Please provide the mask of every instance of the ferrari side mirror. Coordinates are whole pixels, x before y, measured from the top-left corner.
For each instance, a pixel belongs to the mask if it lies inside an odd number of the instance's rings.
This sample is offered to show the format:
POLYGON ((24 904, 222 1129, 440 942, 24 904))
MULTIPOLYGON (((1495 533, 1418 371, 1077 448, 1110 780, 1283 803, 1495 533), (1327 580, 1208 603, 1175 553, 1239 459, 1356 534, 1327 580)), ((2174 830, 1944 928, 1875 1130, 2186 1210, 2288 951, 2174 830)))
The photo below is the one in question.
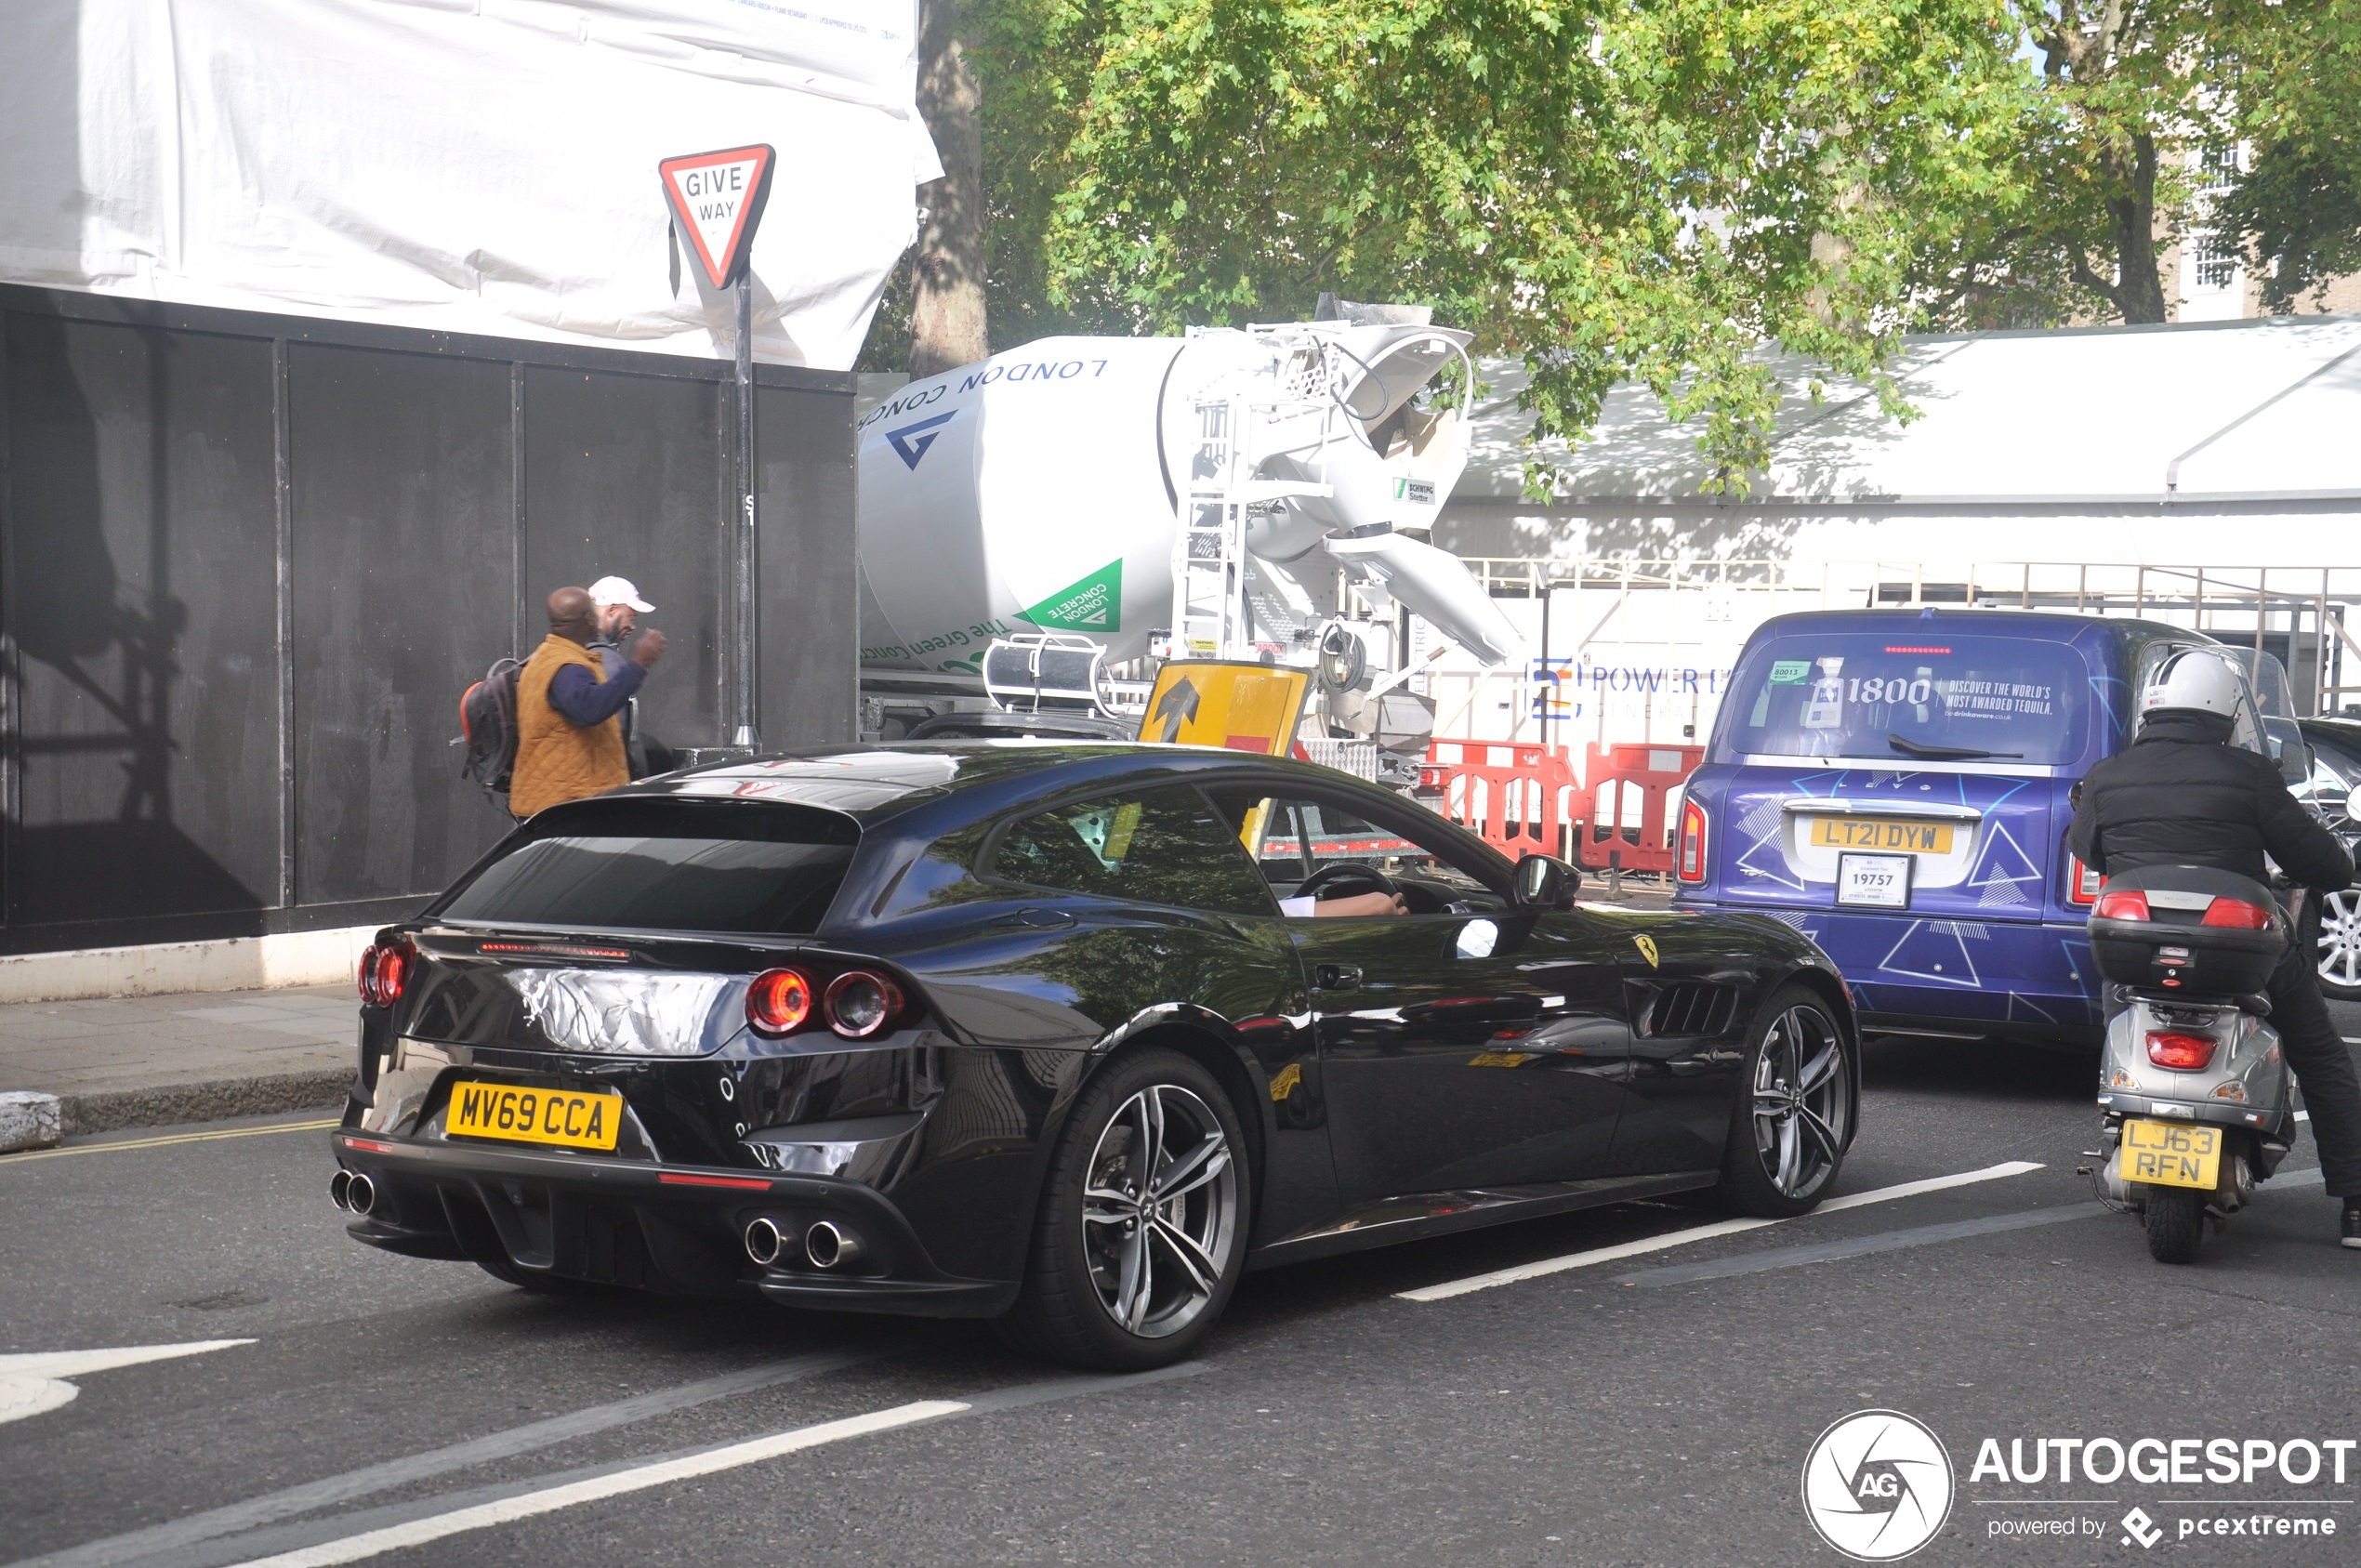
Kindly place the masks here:
POLYGON ((1569 907, 1579 886, 1579 872, 1563 861, 1546 855, 1536 854, 1523 857, 1515 867, 1513 893, 1519 906, 1544 909, 1562 909, 1569 907))

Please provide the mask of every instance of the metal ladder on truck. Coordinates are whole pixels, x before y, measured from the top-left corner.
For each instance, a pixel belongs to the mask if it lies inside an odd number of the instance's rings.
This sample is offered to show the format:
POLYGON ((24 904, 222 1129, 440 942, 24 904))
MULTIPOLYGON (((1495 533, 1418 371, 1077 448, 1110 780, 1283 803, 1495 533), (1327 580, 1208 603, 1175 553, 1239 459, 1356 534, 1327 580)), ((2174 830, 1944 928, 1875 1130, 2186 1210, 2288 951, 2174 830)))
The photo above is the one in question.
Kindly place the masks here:
POLYGON ((1246 531, 1258 509, 1292 496, 1328 496, 1329 485, 1298 481, 1264 481, 1248 477, 1262 456, 1254 439, 1258 432, 1300 424, 1306 415, 1321 415, 1325 439, 1332 439, 1339 405, 1330 382, 1334 374, 1315 337, 1301 329, 1260 329, 1260 338, 1283 359, 1275 398, 1255 399, 1243 390, 1194 401, 1197 443, 1176 504, 1177 524, 1171 566, 1174 593, 1169 657, 1180 659, 1256 659, 1256 620, 1248 582, 1246 531))

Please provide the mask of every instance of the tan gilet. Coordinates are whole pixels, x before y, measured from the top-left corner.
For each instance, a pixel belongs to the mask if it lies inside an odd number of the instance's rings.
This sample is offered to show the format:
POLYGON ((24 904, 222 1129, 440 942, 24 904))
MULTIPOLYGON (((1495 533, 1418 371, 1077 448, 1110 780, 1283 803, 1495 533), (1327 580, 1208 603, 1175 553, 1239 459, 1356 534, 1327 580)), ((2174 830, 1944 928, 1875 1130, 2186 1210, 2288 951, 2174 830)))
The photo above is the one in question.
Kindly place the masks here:
POLYGON ((574 725, 554 707, 547 693, 557 671, 569 664, 586 667, 601 685, 605 679, 600 657, 582 645, 552 632, 524 664, 518 681, 518 749, 511 777, 510 808, 517 816, 529 816, 551 805, 607 791, 629 782, 629 770, 619 717, 613 716, 589 728, 574 725))

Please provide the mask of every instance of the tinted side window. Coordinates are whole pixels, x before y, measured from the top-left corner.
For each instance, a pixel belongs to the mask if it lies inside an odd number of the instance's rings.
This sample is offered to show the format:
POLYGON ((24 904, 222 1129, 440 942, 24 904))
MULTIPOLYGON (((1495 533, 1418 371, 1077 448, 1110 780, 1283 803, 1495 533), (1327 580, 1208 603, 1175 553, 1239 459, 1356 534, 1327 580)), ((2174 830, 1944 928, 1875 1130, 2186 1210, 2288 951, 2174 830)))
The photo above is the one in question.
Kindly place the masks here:
POLYGON ((1240 915, 1274 915, 1273 901, 1236 837, 1193 788, 1175 786, 1092 798, 1019 821, 1005 833, 994 858, 992 874, 1007 880, 1088 894, 1240 915))

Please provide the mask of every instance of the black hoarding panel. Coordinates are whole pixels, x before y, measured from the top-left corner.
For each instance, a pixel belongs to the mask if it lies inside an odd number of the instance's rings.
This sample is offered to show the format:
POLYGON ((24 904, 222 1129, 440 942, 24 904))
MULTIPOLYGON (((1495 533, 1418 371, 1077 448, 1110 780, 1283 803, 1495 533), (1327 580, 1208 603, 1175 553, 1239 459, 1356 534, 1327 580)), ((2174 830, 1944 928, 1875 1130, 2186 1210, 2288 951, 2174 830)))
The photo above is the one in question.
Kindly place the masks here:
POLYGON ((829 391, 758 387, 756 449, 760 468, 760 630, 759 693, 762 744, 772 749, 852 740, 856 731, 858 654, 853 400, 829 391))
POLYGON ((437 891, 508 827, 478 787, 458 778, 457 702, 465 686, 510 648, 515 620, 509 369, 504 363, 297 343, 289 347, 297 826, 297 892, 305 903, 437 891))
POLYGON ((614 574, 631 580, 656 611, 639 619, 666 634, 667 651, 640 690, 638 725, 659 767, 669 746, 713 746, 726 740, 719 694, 725 580, 721 533, 727 513, 727 460, 720 441, 724 389, 710 381, 534 367, 525 371, 525 547, 520 652, 528 652, 547 631, 543 602, 549 591, 614 574))
POLYGON ((16 926, 254 910, 278 903, 280 786, 275 593, 275 487, 270 346, 265 341, 9 311, 6 317, 8 494, 5 618, 22 679, 11 720, 20 767, 7 878, 7 920, 16 926))

